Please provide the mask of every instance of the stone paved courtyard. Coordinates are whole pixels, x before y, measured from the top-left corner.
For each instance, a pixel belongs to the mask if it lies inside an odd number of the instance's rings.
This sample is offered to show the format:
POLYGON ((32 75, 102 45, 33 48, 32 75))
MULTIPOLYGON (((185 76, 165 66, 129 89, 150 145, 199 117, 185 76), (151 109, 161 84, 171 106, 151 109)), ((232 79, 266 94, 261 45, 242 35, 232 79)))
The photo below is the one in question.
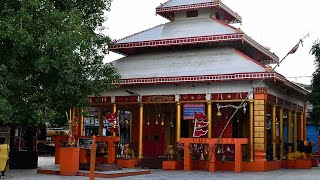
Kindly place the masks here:
MULTIPOLYGON (((112 178, 117 180, 120 179, 127 180, 131 179, 136 180, 145 180, 149 179, 162 180, 168 179, 181 180, 203 179, 218 180, 266 180, 270 179, 275 180, 300 180, 304 179, 309 180, 320 180, 320 168, 312 168, 314 169, 304 170, 283 169, 269 172, 257 173, 245 172, 237 174, 232 172, 227 172, 219 171, 215 173, 211 173, 202 171, 170 171, 156 170, 152 170, 151 174, 138 176, 132 176, 121 178, 112 178)), ((90 177, 82 177, 78 176, 72 177, 66 177, 62 176, 52 175, 37 174, 35 169, 33 170, 20 170, 14 169, 9 171, 6 175, 6 179, 19 180, 88 180, 90 177)), ((44 167, 47 165, 54 163, 54 157, 39 157, 39 166, 44 167)), ((94 178, 100 180, 104 178, 94 178)))

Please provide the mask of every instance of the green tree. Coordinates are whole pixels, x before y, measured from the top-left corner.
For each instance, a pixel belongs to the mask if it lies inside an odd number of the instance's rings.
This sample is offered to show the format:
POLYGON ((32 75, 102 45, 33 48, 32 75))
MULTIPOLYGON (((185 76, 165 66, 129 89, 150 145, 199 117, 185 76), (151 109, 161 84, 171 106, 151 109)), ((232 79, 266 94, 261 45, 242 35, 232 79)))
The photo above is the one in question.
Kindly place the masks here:
POLYGON ((102 34, 103 23, 107 19, 104 15, 110 8, 111 0, 0 0, 0 7, 0 124, 27 124, 34 125, 49 120, 55 122, 65 123, 65 112, 74 107, 85 107, 87 103, 87 95, 96 95, 105 90, 113 88, 111 82, 119 79, 119 75, 113 65, 103 63, 103 59, 111 42, 109 37, 102 34))
POLYGON ((319 125, 320 117, 320 43, 319 41, 315 41, 310 51, 311 54, 315 57, 314 62, 316 69, 312 76, 312 91, 308 96, 307 98, 309 102, 313 105, 313 108, 311 112, 310 111, 310 116, 311 122, 312 122, 317 125, 319 125))

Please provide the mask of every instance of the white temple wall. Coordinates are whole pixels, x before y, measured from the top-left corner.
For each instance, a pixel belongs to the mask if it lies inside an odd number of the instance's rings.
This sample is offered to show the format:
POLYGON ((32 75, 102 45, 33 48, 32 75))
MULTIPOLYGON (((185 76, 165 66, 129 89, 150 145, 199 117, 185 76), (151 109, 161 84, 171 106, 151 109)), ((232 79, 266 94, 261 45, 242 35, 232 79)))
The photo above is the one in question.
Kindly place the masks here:
POLYGON ((290 102, 292 102, 298 105, 303 106, 306 101, 303 99, 295 96, 291 94, 292 95, 288 94, 287 95, 287 91, 285 91, 278 87, 268 84, 266 85, 268 89, 268 93, 277 97, 279 97, 290 102))
POLYGON ((179 20, 194 19, 201 18, 205 18, 210 17, 211 13, 211 9, 201 9, 199 10, 198 11, 198 17, 186 18, 186 11, 182 11, 175 13, 174 18, 174 20, 178 21, 179 20))
MULTIPOLYGON (((193 88, 191 83, 185 84, 173 84, 151 85, 137 86, 127 87, 123 87, 110 91, 101 93, 101 96, 130 96, 130 94, 126 93, 125 90, 128 89, 141 95, 166 95, 189 94, 200 94, 223 93, 228 93, 247 92, 251 91, 254 83, 252 83, 249 81, 231 81, 230 82, 226 82, 204 83, 196 83, 193 88)), ((253 97, 252 93, 249 98, 250 99, 254 98, 253 97)))

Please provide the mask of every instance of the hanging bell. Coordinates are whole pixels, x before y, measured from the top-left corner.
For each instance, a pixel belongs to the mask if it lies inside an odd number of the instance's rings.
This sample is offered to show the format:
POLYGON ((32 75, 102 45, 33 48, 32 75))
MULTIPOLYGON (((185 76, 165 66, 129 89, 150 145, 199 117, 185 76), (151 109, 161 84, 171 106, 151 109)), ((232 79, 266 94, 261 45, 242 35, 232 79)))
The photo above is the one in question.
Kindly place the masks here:
POLYGON ((218 147, 217 154, 221 154, 221 149, 219 148, 218 147))
POLYGON ((162 118, 161 125, 162 126, 164 126, 164 120, 162 118))
POLYGON ((222 114, 219 108, 218 111, 216 115, 217 116, 219 117, 223 115, 222 114))
POLYGON ((204 160, 205 158, 204 159, 204 155, 205 154, 201 153, 200 158, 200 160, 204 160))
POLYGON ((229 153, 230 151, 230 147, 228 145, 227 150, 229 153))
POLYGON ((226 158, 225 154, 223 154, 221 160, 224 161, 226 160, 226 158))

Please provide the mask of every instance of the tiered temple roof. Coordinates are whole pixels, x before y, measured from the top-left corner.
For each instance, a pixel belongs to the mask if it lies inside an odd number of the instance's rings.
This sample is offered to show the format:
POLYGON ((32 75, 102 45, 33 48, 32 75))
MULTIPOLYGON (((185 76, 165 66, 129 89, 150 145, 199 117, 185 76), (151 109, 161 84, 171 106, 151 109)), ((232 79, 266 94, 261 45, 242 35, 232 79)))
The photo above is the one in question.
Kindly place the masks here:
POLYGON ((231 22, 241 22, 241 17, 232 11, 219 1, 209 0, 171 0, 157 7, 157 13, 168 18, 172 21, 124 38, 114 42, 114 46, 109 49, 128 56, 114 62, 115 67, 121 72, 122 80, 117 84, 124 85, 197 82, 209 82, 235 80, 248 80, 261 79, 265 78, 292 88, 303 94, 308 93, 300 87, 292 83, 278 73, 269 73, 267 64, 278 62, 278 57, 266 48, 255 41, 240 30, 228 24, 231 22), (191 17, 187 13, 192 10, 191 17))
POLYGON ((197 76, 217 74, 230 74, 243 73, 262 72, 266 72, 266 67, 262 64, 258 63, 252 59, 238 51, 231 48, 221 48, 213 50, 209 49, 199 49, 183 51, 163 52, 143 54, 133 55, 120 59, 114 63, 123 79, 132 78, 141 78, 172 77, 193 76, 197 76), (231 66, 226 66, 226 64, 233 65, 231 66))
POLYGON ((170 20, 174 20, 174 13, 181 11, 197 9, 214 9, 219 12, 223 15, 223 19, 229 23, 240 23, 242 22, 242 18, 236 13, 230 9, 220 1, 218 0, 170 0, 158 7, 156 9, 157 14, 158 14, 170 20))

